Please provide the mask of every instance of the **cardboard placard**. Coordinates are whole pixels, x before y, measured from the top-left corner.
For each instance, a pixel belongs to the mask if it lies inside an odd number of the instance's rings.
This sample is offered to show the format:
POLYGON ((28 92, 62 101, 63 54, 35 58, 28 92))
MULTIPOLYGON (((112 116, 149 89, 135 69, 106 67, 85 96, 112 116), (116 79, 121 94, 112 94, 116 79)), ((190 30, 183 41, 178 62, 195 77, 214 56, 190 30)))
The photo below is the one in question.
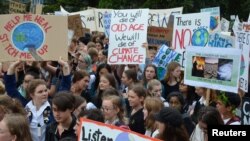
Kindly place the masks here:
POLYGON ((58 60, 60 56, 66 60, 67 58, 67 41, 68 43, 67 36, 68 32, 67 17, 61 16, 42 15, 24 14, 14 14, 10 15, 0 15, 0 62, 7 61, 14 61, 18 59, 25 60, 35 60, 39 61, 46 60, 58 60))
POLYGON ((171 44, 172 38, 172 32, 173 32, 171 28, 167 28, 159 27, 150 26, 149 25, 148 30, 147 38, 149 46, 153 46, 158 47, 163 44, 167 45, 168 46, 172 45, 171 44))

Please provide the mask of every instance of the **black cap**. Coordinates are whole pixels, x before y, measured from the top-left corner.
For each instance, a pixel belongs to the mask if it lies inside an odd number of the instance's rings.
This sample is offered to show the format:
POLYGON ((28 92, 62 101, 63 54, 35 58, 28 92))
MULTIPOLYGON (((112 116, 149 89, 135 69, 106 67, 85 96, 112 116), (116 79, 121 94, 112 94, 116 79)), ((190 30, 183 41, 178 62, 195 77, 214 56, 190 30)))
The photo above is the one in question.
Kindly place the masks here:
POLYGON ((177 110, 169 107, 166 107, 162 109, 159 113, 155 114, 155 120, 160 122, 169 124, 170 125, 178 127, 182 125, 183 123, 183 121, 181 113, 177 110))

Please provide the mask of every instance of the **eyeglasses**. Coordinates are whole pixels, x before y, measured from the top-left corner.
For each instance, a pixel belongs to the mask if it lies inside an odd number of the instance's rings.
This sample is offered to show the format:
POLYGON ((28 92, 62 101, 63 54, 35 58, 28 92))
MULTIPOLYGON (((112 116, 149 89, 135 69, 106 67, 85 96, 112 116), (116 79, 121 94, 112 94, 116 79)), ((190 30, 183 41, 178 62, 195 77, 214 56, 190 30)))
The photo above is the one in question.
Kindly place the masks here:
POLYGON ((103 111, 107 111, 106 112, 114 110, 114 108, 101 107, 102 112, 103 111))

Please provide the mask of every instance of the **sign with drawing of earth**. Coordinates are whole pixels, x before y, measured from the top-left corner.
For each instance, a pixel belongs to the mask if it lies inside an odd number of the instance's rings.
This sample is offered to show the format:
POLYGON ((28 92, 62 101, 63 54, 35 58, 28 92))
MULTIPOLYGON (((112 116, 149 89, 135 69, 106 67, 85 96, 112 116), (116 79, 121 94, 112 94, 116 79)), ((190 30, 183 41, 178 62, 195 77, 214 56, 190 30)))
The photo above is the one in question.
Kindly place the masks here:
POLYGON ((12 34, 12 41, 15 47, 19 50, 25 52, 29 52, 29 48, 35 48, 35 50, 39 49, 43 44, 45 39, 45 35, 42 29, 36 23, 30 22, 26 22, 18 25, 16 27, 13 31, 12 34))
POLYGON ((199 28, 201 29, 198 29, 194 32, 192 36, 192 40, 190 41, 192 41, 192 45, 195 46, 206 46, 207 43, 209 38, 209 34, 207 30, 208 29, 203 28, 199 28))

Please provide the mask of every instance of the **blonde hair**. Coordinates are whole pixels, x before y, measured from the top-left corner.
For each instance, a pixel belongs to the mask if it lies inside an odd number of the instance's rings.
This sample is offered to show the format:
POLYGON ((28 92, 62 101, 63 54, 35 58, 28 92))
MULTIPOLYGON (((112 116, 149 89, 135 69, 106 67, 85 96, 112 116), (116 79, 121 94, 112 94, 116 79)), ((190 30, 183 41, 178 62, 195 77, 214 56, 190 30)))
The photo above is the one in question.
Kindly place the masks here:
POLYGON ((124 123, 125 123, 124 114, 125 116, 125 111, 123 105, 123 103, 121 97, 114 95, 111 95, 103 97, 102 101, 103 100, 110 100, 112 103, 114 107, 114 108, 118 108, 119 110, 118 114, 117 112, 118 119, 124 123))
POLYGON ((155 124, 154 114, 158 113, 164 106, 162 100, 161 102, 160 98, 156 97, 147 97, 144 101, 144 109, 145 107, 148 112, 148 115, 145 120, 145 127, 148 129, 155 130, 154 122, 155 124))
MULTIPOLYGON (((180 64, 176 62, 172 62, 168 64, 167 69, 167 75, 166 73, 165 78, 166 82, 169 82, 171 75, 172 72, 178 67, 180 67, 180 64)), ((178 81, 179 78, 178 77, 176 81, 178 81)))

